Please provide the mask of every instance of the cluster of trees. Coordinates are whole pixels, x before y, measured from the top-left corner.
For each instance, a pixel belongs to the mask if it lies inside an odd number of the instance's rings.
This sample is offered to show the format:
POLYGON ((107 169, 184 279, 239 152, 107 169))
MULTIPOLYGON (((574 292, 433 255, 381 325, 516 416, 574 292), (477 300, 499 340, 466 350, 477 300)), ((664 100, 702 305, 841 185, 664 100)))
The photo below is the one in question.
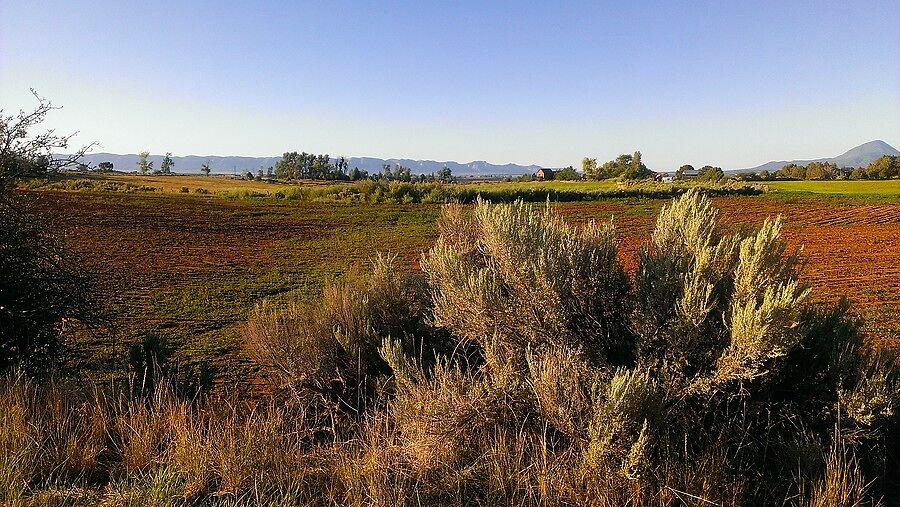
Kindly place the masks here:
POLYGON ((412 180, 411 169, 396 163, 393 168, 388 164, 383 164, 382 169, 382 174, 380 179, 384 179, 390 181, 410 182, 412 180))
POLYGON ((844 173, 841 172, 835 164, 824 162, 811 162, 806 166, 802 166, 795 164, 788 164, 784 166, 775 173, 775 177, 779 179, 794 179, 825 180, 832 179, 844 173))
POLYGON ((840 179, 890 179, 900 177, 900 157, 896 156, 885 155, 871 162, 867 167, 849 168, 838 168, 834 163, 822 162, 812 162, 804 166, 791 163, 784 166, 772 175, 767 171, 762 171, 754 177, 761 180, 771 179, 823 180, 840 179))
POLYGON ((619 177, 626 179, 639 179, 647 177, 651 175, 651 171, 642 163, 640 150, 631 155, 627 154, 621 155, 615 159, 599 165, 596 158, 584 158, 582 162, 582 169, 586 178, 591 179, 605 179, 619 177))
POLYGON ((105 162, 100 162, 96 167, 92 167, 87 164, 83 163, 77 163, 76 168, 77 172, 87 172, 91 171, 101 173, 106 173, 114 171, 114 163, 107 161, 103 161, 105 162))
POLYGON ((139 152, 138 169, 142 175, 150 173, 160 175, 169 175, 173 174, 172 168, 176 165, 171 157, 171 152, 167 152, 158 170, 154 170, 153 161, 149 160, 150 153, 146 151, 139 152))
POLYGON ((865 168, 857 168, 852 171, 849 176, 852 179, 890 179, 900 177, 900 156, 889 156, 887 155, 873 161, 865 168))
MULTIPOLYGON (((449 183, 453 181, 452 170, 446 166, 438 170, 437 173, 415 175, 411 173, 411 168, 396 164, 392 167, 387 164, 383 164, 383 173, 370 176, 366 171, 361 171, 359 179, 383 180, 388 181, 413 182, 436 182, 449 183)), ((351 171, 351 180, 353 180, 353 171, 351 171)))
POLYGON ((580 179, 581 177, 572 165, 558 170, 555 170, 552 174, 551 179, 559 181, 572 181, 580 179))
MULTIPOLYGON (((327 154, 320 155, 292 152, 286 152, 276 164, 273 171, 270 167, 267 176, 285 180, 302 179, 341 181, 381 180, 406 182, 423 181, 453 182, 452 170, 446 166, 432 174, 413 175, 410 168, 399 164, 392 165, 384 164, 381 172, 372 174, 356 167, 350 170, 348 160, 344 156, 334 160, 327 154)), ((258 172, 258 178, 262 178, 261 168, 258 172)), ((251 178, 253 173, 247 173, 251 178)))
MULTIPOLYGON (((725 175, 721 167, 706 165, 698 170, 696 179, 700 181, 708 181, 713 182, 721 180, 725 175)), ((692 172, 696 170, 691 164, 686 164, 679 167, 675 174, 675 179, 685 179, 685 172, 692 172)))
POLYGON ((274 168, 275 176, 281 179, 300 179, 339 180, 348 179, 347 174, 347 161, 342 157, 333 163, 328 154, 320 155, 310 154, 305 152, 299 153, 295 151, 284 153, 282 159, 277 162, 274 168))

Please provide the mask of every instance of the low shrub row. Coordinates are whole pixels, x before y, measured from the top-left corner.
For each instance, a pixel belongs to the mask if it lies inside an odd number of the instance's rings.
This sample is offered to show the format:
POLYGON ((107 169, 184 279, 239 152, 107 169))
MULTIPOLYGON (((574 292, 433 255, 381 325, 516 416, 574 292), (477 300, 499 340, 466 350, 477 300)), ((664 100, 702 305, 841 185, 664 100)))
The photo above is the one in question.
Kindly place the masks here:
POLYGON ((590 201, 617 198, 647 198, 660 199, 676 197, 693 188, 701 188, 709 195, 715 196, 730 195, 756 195, 766 192, 766 187, 746 184, 679 184, 641 183, 610 189, 571 188, 567 189, 499 184, 494 188, 480 186, 434 182, 420 182, 376 181, 366 180, 349 184, 313 187, 292 187, 272 193, 243 190, 224 192, 219 195, 235 199, 274 197, 278 199, 310 201, 333 201, 379 203, 447 203, 452 202, 471 203, 480 198, 498 203, 507 203, 519 200, 526 202, 561 202, 590 201))

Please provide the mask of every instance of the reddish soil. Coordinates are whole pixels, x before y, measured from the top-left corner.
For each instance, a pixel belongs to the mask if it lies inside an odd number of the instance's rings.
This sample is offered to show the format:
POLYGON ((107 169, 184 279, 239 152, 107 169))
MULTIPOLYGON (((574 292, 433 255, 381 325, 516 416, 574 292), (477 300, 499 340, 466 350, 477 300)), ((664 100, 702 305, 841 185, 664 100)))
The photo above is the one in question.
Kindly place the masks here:
MULTIPOLYGON (((271 288, 251 286, 244 279, 278 270, 284 274, 270 284, 272 291, 282 290, 298 279, 308 287, 379 250, 398 252, 404 260, 413 263, 434 236, 433 221, 437 210, 432 206, 357 207, 347 204, 307 203, 267 203, 208 198, 130 194, 100 194, 41 192, 31 194, 36 208, 50 214, 51 225, 67 232, 71 244, 103 273, 109 295, 121 307, 130 307, 130 319, 165 319, 165 308, 156 307, 158 315, 147 314, 142 307, 161 293, 183 291, 202 284, 229 283, 243 291, 242 299, 230 302, 233 311, 211 320, 207 327, 230 325, 236 337, 250 299, 271 288), (415 226, 406 225, 415 214, 415 226)), ((762 196, 716 198, 721 220, 728 227, 761 223, 766 217, 781 214, 786 218, 784 234, 792 248, 803 247, 805 263, 801 271, 803 279, 812 285, 814 302, 829 304, 846 295, 857 312, 869 319, 866 330, 878 343, 900 347, 900 203, 877 204, 809 198, 786 200, 762 196)), ((626 201, 557 204, 555 208, 572 221, 614 219, 620 240, 620 258, 629 271, 635 269, 637 248, 647 239, 662 201, 626 201)), ((205 329, 194 322, 182 332, 186 338, 205 329)), ((186 322, 194 315, 182 315, 186 322)))

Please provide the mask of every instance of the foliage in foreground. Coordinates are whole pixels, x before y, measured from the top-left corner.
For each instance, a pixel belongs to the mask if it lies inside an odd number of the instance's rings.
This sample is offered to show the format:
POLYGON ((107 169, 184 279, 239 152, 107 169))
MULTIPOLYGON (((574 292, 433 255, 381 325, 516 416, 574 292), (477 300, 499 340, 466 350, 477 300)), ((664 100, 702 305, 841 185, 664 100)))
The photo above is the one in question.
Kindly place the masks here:
POLYGON ((797 255, 789 252, 780 236, 781 220, 768 220, 757 229, 723 234, 709 200, 694 191, 664 207, 632 279, 618 263, 612 224, 570 226, 548 209, 538 212, 526 204, 446 206, 437 243, 420 260, 423 276, 405 275, 392 258, 377 259, 371 276, 354 275, 329 287, 316 305, 262 303, 249 319, 247 347, 277 397, 247 405, 222 399, 182 400, 163 385, 143 397, 95 393, 78 398, 58 388, 37 389, 21 378, 6 381, 0 394, 0 499, 14 505, 36 498, 35 491, 78 485, 108 485, 103 494, 118 502, 160 506, 188 500, 214 504, 403 505, 435 504, 598 505, 874 505, 896 493, 898 418, 898 373, 896 360, 868 352, 842 304, 827 312, 807 305, 808 290, 796 280, 797 255))
POLYGON ((101 320, 100 306, 91 294, 89 277, 85 275, 74 255, 65 248, 59 240, 47 233, 42 218, 31 212, 28 199, 19 195, 15 188, 20 178, 52 175, 74 164, 90 147, 84 147, 68 158, 53 157, 56 150, 66 149, 72 136, 59 136, 52 130, 37 133, 33 131, 54 108, 51 103, 35 94, 38 104, 32 112, 20 111, 15 115, 7 115, 0 109, 0 373, 17 366, 31 373, 44 371, 60 355, 63 335, 76 325, 99 325, 101 320))

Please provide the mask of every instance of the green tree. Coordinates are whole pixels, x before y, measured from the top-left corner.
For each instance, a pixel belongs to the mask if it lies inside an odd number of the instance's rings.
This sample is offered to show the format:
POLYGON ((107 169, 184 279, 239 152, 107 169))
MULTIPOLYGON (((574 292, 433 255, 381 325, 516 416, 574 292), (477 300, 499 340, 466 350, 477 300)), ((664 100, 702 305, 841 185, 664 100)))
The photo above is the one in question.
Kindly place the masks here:
POLYGON ((834 178, 834 176, 838 171, 836 165, 834 164, 822 162, 811 162, 806 167, 805 179, 810 180, 829 180, 834 178))
POLYGON ((394 164, 393 170, 389 164, 383 164, 383 174, 385 179, 405 182, 409 182, 411 179, 411 169, 400 164, 394 164))
POLYGON ((783 179, 806 179, 806 168, 792 163, 784 166, 776 172, 776 178, 783 179))
POLYGON ((174 161, 171 157, 171 152, 167 152, 164 158, 161 163, 161 173, 168 175, 172 173, 171 169, 174 165, 174 161))
POLYGON ((686 171, 695 171, 694 166, 693 166, 689 164, 685 164, 685 165, 680 166, 678 170, 676 170, 675 175, 675 179, 682 179, 686 171))
POLYGON ((632 156, 630 163, 623 169, 623 177, 627 179, 638 179, 647 175, 649 171, 646 166, 643 165, 641 159, 642 156, 640 151, 636 151, 632 156))
POLYGON ((570 181, 579 179, 577 172, 572 165, 555 172, 554 177, 555 180, 570 181))
POLYGON ((349 162, 343 155, 336 160, 334 165, 336 172, 337 179, 348 179, 348 170, 349 162))
POLYGON ((582 162, 582 167, 585 171, 585 177, 592 179, 602 179, 618 177, 622 177, 628 179, 636 179, 649 176, 652 172, 642 163, 640 151, 633 154, 624 154, 597 167, 595 159, 585 158, 582 162))
POLYGON ((104 172, 112 172, 114 168, 114 164, 113 163, 108 161, 103 161, 105 162, 100 162, 97 167, 99 171, 104 172))
POLYGON ((208 176, 211 172, 211 168, 209 162, 206 162, 201 165, 200 170, 204 175, 208 176))
POLYGON ((900 157, 891 156, 885 155, 871 162, 866 169, 867 174, 869 179, 889 179, 900 175, 900 157))
POLYGON ((709 166, 711 165, 706 165, 699 170, 698 175, 698 180, 705 181, 711 181, 713 182, 718 181, 724 178, 724 174, 723 170, 719 167, 709 166))
POLYGON ((596 158, 589 158, 585 157, 582 161, 582 170, 586 178, 591 179, 600 179, 598 163, 596 158))
POLYGON ((288 180, 298 178, 301 163, 299 153, 295 151, 284 153, 281 160, 277 161, 275 167, 275 173, 278 178, 288 180))
POLYGON ((152 171, 152 162, 149 162, 149 157, 150 153, 146 151, 142 151, 139 155, 138 166, 141 174, 146 174, 150 171, 152 171))
POLYGON ((448 183, 453 181, 452 170, 448 167, 445 166, 440 169, 437 172, 436 178, 442 182, 448 183))

